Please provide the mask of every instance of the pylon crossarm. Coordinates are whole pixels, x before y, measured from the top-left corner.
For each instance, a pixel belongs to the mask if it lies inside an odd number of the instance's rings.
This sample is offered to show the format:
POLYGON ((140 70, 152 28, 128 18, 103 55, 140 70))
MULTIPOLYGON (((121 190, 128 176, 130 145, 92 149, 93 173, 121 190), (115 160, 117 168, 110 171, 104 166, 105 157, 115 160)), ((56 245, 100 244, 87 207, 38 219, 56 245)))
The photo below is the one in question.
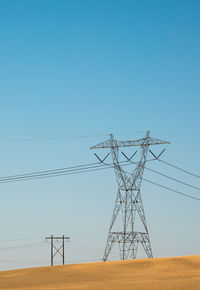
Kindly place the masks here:
MULTIPOLYGON (((127 147, 138 146, 148 146, 166 144, 170 144, 170 142, 161 140, 159 139, 151 138, 149 135, 150 132, 148 130, 146 137, 136 140, 124 141, 120 141, 114 140, 116 141, 114 145, 113 144, 113 148, 127 147)), ((111 138, 94 146, 89 149, 98 149, 111 148, 110 144, 110 140, 113 138, 114 138, 112 134, 110 134, 111 138)))

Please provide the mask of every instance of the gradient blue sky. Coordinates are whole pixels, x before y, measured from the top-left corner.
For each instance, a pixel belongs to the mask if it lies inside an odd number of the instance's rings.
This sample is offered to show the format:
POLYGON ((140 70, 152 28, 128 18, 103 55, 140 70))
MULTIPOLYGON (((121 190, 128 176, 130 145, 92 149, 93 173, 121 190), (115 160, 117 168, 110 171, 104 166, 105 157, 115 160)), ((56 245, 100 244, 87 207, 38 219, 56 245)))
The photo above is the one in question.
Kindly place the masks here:
MULTIPOLYGON (((146 130, 151 130, 153 136, 171 141, 164 158, 197 173, 200 169, 199 162, 200 143, 199 130, 200 84, 199 80, 200 66, 199 52, 200 48, 200 1, 116 1, 74 1, 36 0, 22 1, 0 0, 0 147, 0 176, 30 171, 75 165, 96 161, 89 147, 107 138, 106 134, 113 133, 119 139, 132 139, 142 137, 146 130), (12 139, 60 137, 72 137, 74 136, 95 136, 90 138, 73 138, 57 140, 35 141, 8 141, 12 139)), ((68 234, 75 240, 96 243, 104 247, 116 192, 115 178, 112 172, 97 172, 95 173, 44 180, 0 185, 1 207, 1 240, 40 237, 50 234, 68 234)), ((143 197, 155 256, 168 256, 190 254, 199 254, 200 237, 199 232, 199 203, 184 199, 156 187, 143 184, 143 197)), ((27 251, 0 251, 1 269, 19 267, 17 261, 26 260, 38 262, 35 248, 27 251)), ((157 164, 155 168, 170 175, 181 178, 193 184, 198 185, 197 181, 157 164)), ((69 260, 93 259, 92 255, 69 250, 69 260)), ((152 174, 152 179, 188 193, 188 189, 169 182, 152 174)), ((49 262, 49 248, 37 249, 40 259, 49 262)))

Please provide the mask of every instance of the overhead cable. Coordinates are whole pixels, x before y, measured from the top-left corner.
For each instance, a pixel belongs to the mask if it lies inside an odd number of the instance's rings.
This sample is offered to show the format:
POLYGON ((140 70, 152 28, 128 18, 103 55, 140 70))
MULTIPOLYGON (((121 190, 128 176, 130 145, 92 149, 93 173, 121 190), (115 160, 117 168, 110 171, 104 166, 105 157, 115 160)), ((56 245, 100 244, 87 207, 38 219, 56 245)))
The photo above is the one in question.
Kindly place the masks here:
POLYGON ((185 173, 200 179, 200 176, 187 170, 181 168, 175 165, 168 162, 164 161, 160 159, 156 159, 159 161, 167 165, 172 167, 185 173))
MULTIPOLYGON (((84 172, 88 172, 105 169, 109 168, 109 166, 113 168, 112 163, 103 165, 98 162, 99 163, 93 163, 82 165, 64 168, 60 168, 58 169, 41 171, 23 174, 0 177, 0 183, 3 183, 17 181, 33 179, 37 179, 50 177, 64 175, 80 173, 84 172)), ((127 165, 129 165, 127 161, 123 161, 125 162, 120 162, 127 165)))
POLYGON ((143 180, 147 182, 160 187, 176 193, 181 195, 195 200, 200 201, 200 198, 198 198, 194 196, 187 194, 186 194, 182 192, 168 187, 157 183, 146 179, 144 177, 143 180))
POLYGON ((68 139, 66 140, 75 139, 81 139, 90 138, 103 137, 108 136, 108 134, 105 134, 101 135, 83 135, 71 136, 55 137, 53 136, 49 137, 45 137, 27 138, 18 138, 0 139, 1 144, 3 142, 25 142, 40 141, 63 140, 68 139))
MULTIPOLYGON (((112 163, 105 164, 95 163, 91 163, 89 164, 74 166, 65 168, 61 168, 53 170, 40 171, 31 173, 16 175, 1 177, 0 179, 0 183, 15 182, 15 181, 28 180, 46 178, 56 176, 68 175, 82 173, 91 172, 101 170, 108 169, 113 167, 112 163)), ((194 186, 174 178, 154 170, 146 167, 146 169, 151 170, 151 171, 163 176, 180 183, 184 185, 186 185, 195 189, 200 190, 200 188, 194 186)), ((172 191, 185 196, 196 200, 200 200, 200 199, 195 197, 167 187, 148 180, 143 178, 143 180, 144 180, 153 184, 172 191)), ((131 163, 138 164, 133 162, 129 163, 126 161, 121 162, 122 165, 131 165, 131 163)), ((179 167, 180 170, 185 171, 180 168, 179 167)), ((130 175, 130 172, 126 172, 129 173, 130 175)))
POLYGON ((159 175, 167 178, 182 184, 197 190, 200 190, 200 188, 184 182, 175 178, 169 176, 165 174, 164 174, 152 169, 145 166, 145 170, 146 169, 157 174, 159 174, 159 175))

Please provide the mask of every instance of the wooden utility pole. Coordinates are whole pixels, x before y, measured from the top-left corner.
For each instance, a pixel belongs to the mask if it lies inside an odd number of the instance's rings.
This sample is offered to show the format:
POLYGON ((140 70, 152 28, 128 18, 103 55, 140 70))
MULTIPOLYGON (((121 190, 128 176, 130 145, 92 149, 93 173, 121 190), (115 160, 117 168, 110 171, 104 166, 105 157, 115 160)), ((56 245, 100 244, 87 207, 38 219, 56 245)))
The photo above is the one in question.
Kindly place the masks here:
POLYGON ((50 237, 46 237, 46 241, 50 240, 51 246, 51 266, 55 265, 54 264, 54 256, 55 258, 56 254, 59 254, 62 258, 62 262, 64 266, 65 263, 65 252, 64 247, 66 239, 68 242, 70 238, 71 237, 65 237, 64 235, 61 237, 54 237, 52 234, 50 237), (61 242, 61 246, 59 243, 59 247, 57 247, 55 246, 55 242, 61 242))

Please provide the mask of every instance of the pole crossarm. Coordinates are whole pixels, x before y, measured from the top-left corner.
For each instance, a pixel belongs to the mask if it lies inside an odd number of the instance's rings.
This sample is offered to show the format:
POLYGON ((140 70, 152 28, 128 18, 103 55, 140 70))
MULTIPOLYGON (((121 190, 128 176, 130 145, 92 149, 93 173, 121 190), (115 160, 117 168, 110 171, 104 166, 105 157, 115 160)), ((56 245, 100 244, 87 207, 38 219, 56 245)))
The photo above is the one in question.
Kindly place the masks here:
POLYGON ((71 238, 69 237, 64 237, 66 236, 62 237, 53 237, 55 236, 51 237, 46 237, 45 240, 51 240, 53 238, 53 240, 55 240, 59 241, 61 239, 68 240, 71 238))

